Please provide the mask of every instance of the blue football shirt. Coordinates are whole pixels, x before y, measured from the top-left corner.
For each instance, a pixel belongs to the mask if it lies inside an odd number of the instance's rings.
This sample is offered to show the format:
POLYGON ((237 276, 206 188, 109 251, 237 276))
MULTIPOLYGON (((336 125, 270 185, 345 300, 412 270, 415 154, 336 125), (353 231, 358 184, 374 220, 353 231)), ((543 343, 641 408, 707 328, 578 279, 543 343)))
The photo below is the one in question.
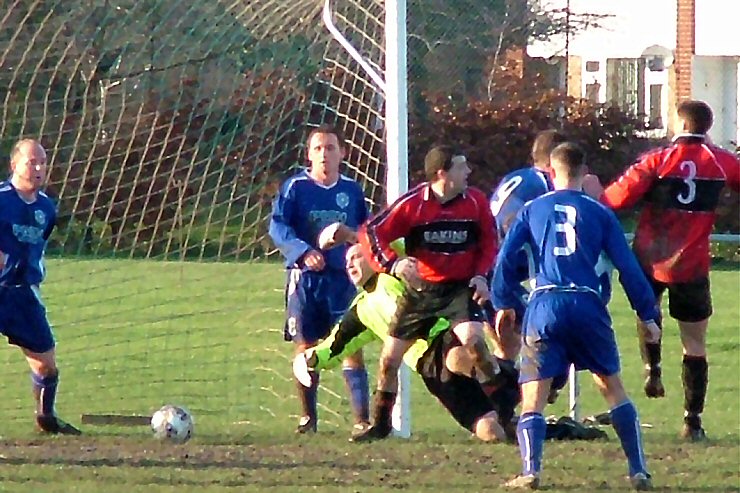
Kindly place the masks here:
POLYGON ((509 230, 498 257, 493 282, 493 302, 497 309, 518 307, 519 303, 509 286, 517 281, 517 252, 526 245, 531 249, 537 269, 533 292, 549 290, 592 292, 604 301, 603 284, 603 253, 620 273, 620 281, 633 308, 642 320, 654 320, 658 317, 653 292, 643 272, 628 245, 614 213, 582 192, 571 190, 561 190, 548 193, 528 203, 524 206, 509 230))
POLYGON ((28 202, 20 196, 10 181, 2 181, 0 185, 0 250, 5 256, 5 263, 0 276, 0 284, 9 285, 39 285, 45 277, 44 252, 47 241, 55 225, 56 219, 56 208, 52 200, 43 192, 39 192, 35 201, 28 202))
POLYGON ((554 189, 548 173, 532 166, 516 170, 506 175, 493 192, 490 201, 490 208, 496 220, 497 228, 500 240, 504 239, 510 226, 523 206, 528 202, 554 189))
MULTIPOLYGON (((355 230, 368 219, 368 210, 362 190, 357 182, 343 175, 332 186, 325 186, 314 181, 307 171, 302 171, 285 181, 273 203, 269 234, 285 258, 285 267, 293 267, 309 249, 318 250, 318 236, 323 229, 333 223, 340 222, 355 230)), ((344 271, 346 246, 342 245, 322 252, 328 268, 344 271)))

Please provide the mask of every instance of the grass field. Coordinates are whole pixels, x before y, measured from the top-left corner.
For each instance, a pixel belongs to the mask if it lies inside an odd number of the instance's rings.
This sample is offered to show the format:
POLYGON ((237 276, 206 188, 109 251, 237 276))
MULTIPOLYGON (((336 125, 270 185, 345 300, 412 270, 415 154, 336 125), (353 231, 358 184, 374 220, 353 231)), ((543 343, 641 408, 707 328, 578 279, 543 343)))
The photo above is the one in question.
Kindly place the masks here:
MULTIPOLYGON (((188 405, 197 418, 195 439, 180 447, 154 442, 146 427, 85 427, 81 438, 39 437, 32 428, 28 372, 16 348, 0 349, 3 372, 0 394, 0 491, 47 492, 319 491, 324 492, 438 491, 468 493, 494 490, 519 470, 518 450, 511 445, 478 443, 461 430, 415 382, 413 390, 413 437, 409 440, 392 439, 380 444, 360 445, 348 443, 347 405, 340 375, 324 374, 320 433, 313 438, 293 435, 297 409, 289 369, 290 346, 281 341, 283 272, 275 264, 210 264, 121 261, 52 260, 44 296, 57 332, 62 379, 58 408, 62 416, 77 424, 82 413, 148 414, 166 402, 188 405)), ((625 382, 641 413, 648 459, 658 491, 730 492, 740 490, 740 271, 715 271, 712 276, 715 310, 709 333, 710 387, 704 423, 712 440, 708 445, 684 444, 677 438, 682 416, 680 346, 675 323, 668 321, 665 334, 664 369, 667 398, 648 401, 641 393, 641 373, 631 314, 619 287, 611 307, 622 351, 625 382)), ((544 479, 547 491, 627 491, 626 467, 613 430, 607 428, 610 439, 604 442, 547 443, 544 479)), ((586 415, 604 411, 591 382, 583 380, 581 398, 586 415)), ((564 397, 547 412, 561 416, 567 411, 564 397)))

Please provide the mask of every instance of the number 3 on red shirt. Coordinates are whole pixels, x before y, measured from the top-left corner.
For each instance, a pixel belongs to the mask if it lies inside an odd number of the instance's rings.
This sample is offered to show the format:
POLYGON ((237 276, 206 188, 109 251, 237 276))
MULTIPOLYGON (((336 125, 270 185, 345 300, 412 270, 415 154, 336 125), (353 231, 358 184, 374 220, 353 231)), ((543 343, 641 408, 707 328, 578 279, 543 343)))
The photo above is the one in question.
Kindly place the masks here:
POLYGON ((682 179, 688 188, 685 197, 683 192, 677 195, 677 200, 683 204, 689 204, 694 201, 696 194, 696 184, 694 180, 697 171, 696 164, 692 161, 682 161, 679 167, 683 171, 688 169, 686 176, 682 179))

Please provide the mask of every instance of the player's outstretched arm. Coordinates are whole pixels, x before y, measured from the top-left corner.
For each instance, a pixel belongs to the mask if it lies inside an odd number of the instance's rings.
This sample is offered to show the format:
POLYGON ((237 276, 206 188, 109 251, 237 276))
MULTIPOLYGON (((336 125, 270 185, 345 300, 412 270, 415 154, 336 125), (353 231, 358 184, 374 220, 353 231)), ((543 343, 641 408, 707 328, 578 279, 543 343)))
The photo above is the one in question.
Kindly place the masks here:
POLYGON ((340 365, 345 358, 353 354, 368 343, 378 339, 376 335, 361 322, 357 314, 357 307, 355 303, 343 317, 341 321, 334 326, 329 336, 317 345, 296 356, 293 363, 293 372, 297 379, 305 386, 310 386, 311 381, 308 370, 318 370, 332 369, 340 365))
POLYGON ((634 206, 649 190, 657 176, 655 169, 657 164, 656 157, 651 154, 629 167, 618 179, 607 186, 599 199, 602 203, 613 209, 620 209, 634 206))
POLYGON ((659 314, 656 304, 656 300, 651 287, 643 271, 629 247, 619 224, 613 213, 607 210, 608 223, 605 227, 606 231, 604 250, 614 266, 619 272, 619 279, 630 303, 640 319, 646 323, 659 320, 659 314))
POLYGON ((410 229, 409 217, 414 217, 407 207, 409 201, 418 191, 418 187, 406 193, 385 209, 367 221, 360 229, 358 233, 358 239, 364 250, 371 265, 376 272, 390 273, 399 256, 393 246, 394 241, 406 237, 410 229))

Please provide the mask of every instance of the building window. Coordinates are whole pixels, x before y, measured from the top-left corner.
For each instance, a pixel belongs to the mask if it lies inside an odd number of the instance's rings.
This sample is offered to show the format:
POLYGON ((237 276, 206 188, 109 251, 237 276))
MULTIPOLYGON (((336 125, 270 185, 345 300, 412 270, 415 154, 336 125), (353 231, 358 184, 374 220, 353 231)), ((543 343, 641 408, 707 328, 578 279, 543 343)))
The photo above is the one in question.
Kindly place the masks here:
POLYGON ((600 98, 599 94, 601 85, 598 81, 594 80, 592 84, 586 84, 585 93, 585 98, 595 103, 600 103, 600 98))
POLYGON ((663 86, 660 84, 651 84, 649 90, 650 98, 649 121, 650 128, 663 128, 662 113, 662 92, 663 86))

